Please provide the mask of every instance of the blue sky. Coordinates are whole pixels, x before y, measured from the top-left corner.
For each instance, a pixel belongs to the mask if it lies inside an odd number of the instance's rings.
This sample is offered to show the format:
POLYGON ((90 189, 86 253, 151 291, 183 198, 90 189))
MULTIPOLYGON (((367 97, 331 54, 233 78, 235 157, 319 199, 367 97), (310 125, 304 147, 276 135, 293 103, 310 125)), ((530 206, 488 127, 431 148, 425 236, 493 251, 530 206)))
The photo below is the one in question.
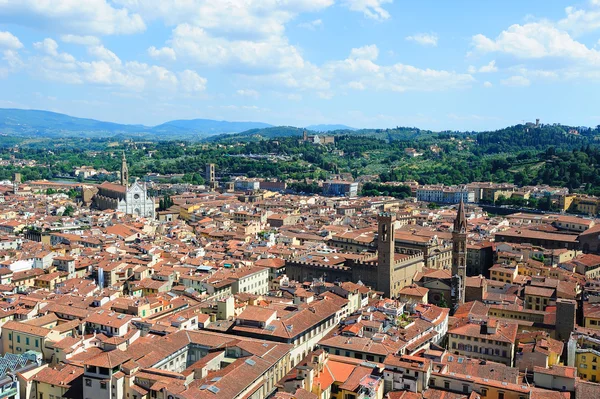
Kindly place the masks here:
POLYGON ((168 120, 198 118, 260 121, 275 124, 302 126, 320 123, 341 123, 357 127, 416 126, 435 130, 450 129, 469 130, 492 129, 541 118, 542 122, 592 126, 600 125, 600 0, 565 1, 549 0, 198 0, 9 0, 0 3, 0 107, 44 109, 79 116, 125 123, 158 124, 168 120))

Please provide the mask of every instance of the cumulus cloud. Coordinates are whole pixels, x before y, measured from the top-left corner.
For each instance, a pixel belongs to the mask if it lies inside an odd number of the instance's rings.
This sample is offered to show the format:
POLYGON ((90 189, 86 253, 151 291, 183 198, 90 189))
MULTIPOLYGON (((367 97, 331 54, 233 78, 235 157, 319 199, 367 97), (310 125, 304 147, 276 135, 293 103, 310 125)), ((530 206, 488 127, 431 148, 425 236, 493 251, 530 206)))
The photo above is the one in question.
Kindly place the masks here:
POLYGON ((462 74, 451 71, 418 68, 413 66, 400 63, 389 65, 380 65, 375 62, 377 55, 376 46, 366 46, 352 50, 349 57, 345 60, 329 62, 323 66, 324 75, 331 80, 348 88, 358 90, 372 90, 401 92, 408 91, 434 91, 468 87, 474 82, 474 78, 469 74, 462 74))
POLYGON ((359 48, 352 48, 349 58, 354 59, 360 59, 373 61, 377 59, 379 54, 379 50, 377 46, 373 44, 373 45, 364 46, 359 48))
POLYGON ((343 0, 342 3, 351 10, 363 13, 367 17, 376 20, 385 20, 390 18, 389 12, 383 8, 384 4, 391 4, 394 0, 343 0))
MULTIPOLYGON (((600 10, 598 9, 586 10, 573 7, 566 7, 565 9, 566 17, 557 22, 557 26, 561 29, 569 31, 576 35, 579 35, 598 30, 600 27, 600 10)), ((600 4, 599 0, 594 0, 591 2, 592 6, 596 6, 600 4)))
POLYGON ((473 36, 472 45, 478 51, 483 53, 494 52, 503 52, 519 58, 530 59, 549 57, 559 57, 595 63, 600 63, 600 54, 597 50, 588 48, 583 44, 575 40, 566 32, 558 29, 549 23, 530 23, 523 25, 516 24, 511 26, 506 30, 500 33, 496 39, 492 39, 480 34, 473 36))
POLYGON ((43 27, 53 31, 63 32, 67 34, 98 34, 102 35, 119 34, 128 34, 140 32, 145 29, 145 24, 140 14, 132 14, 125 8, 115 8, 106 0, 65 1, 61 0, 21 0, 17 1, 0 1, 0 21, 23 24, 38 28, 43 27))
POLYGON ((98 45, 96 46, 92 46, 88 48, 88 52, 96 58, 104 61, 110 64, 115 65, 121 65, 122 62, 116 54, 106 48, 102 45, 98 45))
POLYGON ((11 33, 7 31, 0 31, 0 48, 6 49, 17 50, 23 47, 23 45, 18 38, 11 33))
POLYGON ((182 90, 190 93, 195 92, 200 92, 206 90, 207 79, 200 76, 194 71, 190 70, 185 70, 179 73, 179 77, 181 82, 181 86, 182 90))
POLYGON ((468 72, 472 74, 479 73, 489 73, 496 72, 499 70, 497 69, 495 60, 491 61, 490 62, 490 63, 479 68, 477 68, 474 66, 469 66, 468 71, 468 72))
POLYGON ((167 90, 174 93, 178 90, 189 93, 202 91, 206 89, 207 80, 191 70, 186 70, 179 72, 174 72, 164 67, 136 61, 123 61, 113 52, 102 45, 92 45, 87 48, 90 59, 85 60, 79 59, 68 53, 60 51, 58 43, 51 38, 47 38, 42 41, 34 43, 34 48, 39 52, 29 60, 29 64, 35 76, 70 84, 89 84, 107 86, 137 92, 148 90, 167 90))
POLYGON ((424 46, 429 46, 436 47, 438 43, 438 38, 437 34, 433 33, 419 33, 414 35, 408 36, 405 39, 409 41, 412 41, 424 46))
POLYGON ((155 58, 171 60, 171 61, 175 61, 177 57, 175 51, 171 48, 167 47, 163 47, 159 49, 158 49, 154 46, 150 46, 152 47, 148 48, 148 53, 151 57, 155 58))

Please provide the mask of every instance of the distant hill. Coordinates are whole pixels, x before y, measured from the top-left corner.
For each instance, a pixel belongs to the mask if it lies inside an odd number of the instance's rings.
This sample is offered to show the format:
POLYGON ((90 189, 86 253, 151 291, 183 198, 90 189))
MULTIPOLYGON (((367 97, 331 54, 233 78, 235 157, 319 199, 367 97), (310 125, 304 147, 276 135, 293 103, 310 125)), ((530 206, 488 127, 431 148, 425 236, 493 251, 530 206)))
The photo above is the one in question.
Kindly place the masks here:
POLYGON ((273 125, 259 122, 238 122, 220 121, 205 119, 179 120, 169 121, 157 126, 131 125, 100 121, 92 119, 74 117, 67 115, 48 111, 15 109, 0 109, 0 134, 48 137, 65 137, 69 136, 88 137, 111 137, 115 136, 124 137, 132 136, 153 139, 181 139, 204 138, 209 136, 227 133, 237 133, 253 129, 269 128, 273 125))
POLYGON ((234 134, 225 134, 208 137, 206 140, 213 142, 218 141, 234 142, 235 141, 244 141, 244 142, 263 139, 269 139, 287 137, 301 137, 304 131, 307 130, 310 134, 314 134, 315 132, 300 128, 288 126, 272 126, 274 127, 252 129, 242 132, 234 134))
POLYGON ((170 121, 152 128, 152 131, 157 132, 169 131, 169 130, 174 128, 184 130, 203 133, 206 135, 211 135, 227 133, 237 133, 253 129, 268 128, 273 126, 269 124, 258 122, 237 122, 221 121, 205 119, 192 119, 190 120, 176 120, 170 121))
POLYGON ((33 134, 38 134, 43 135, 49 133, 58 134, 72 132, 107 133, 133 133, 146 131, 148 127, 137 125, 126 125, 115 123, 98 121, 91 119, 73 117, 63 114, 46 111, 36 110, 8 109, 0 109, 0 133, 33 134))
POLYGON ((317 132, 327 132, 340 130, 351 131, 359 130, 357 129, 346 125, 338 124, 320 124, 316 125, 311 125, 306 127, 307 130, 309 130, 317 132))

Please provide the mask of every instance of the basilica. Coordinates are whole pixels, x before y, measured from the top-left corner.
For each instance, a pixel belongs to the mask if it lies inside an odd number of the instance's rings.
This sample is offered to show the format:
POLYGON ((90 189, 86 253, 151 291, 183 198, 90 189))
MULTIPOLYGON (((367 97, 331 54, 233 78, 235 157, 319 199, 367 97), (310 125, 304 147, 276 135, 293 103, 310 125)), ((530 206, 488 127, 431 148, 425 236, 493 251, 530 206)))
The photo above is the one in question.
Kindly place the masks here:
POLYGON ((128 184, 129 176, 125 154, 123 153, 121 169, 121 184, 106 182, 99 185, 97 194, 94 197, 94 203, 97 208, 103 210, 110 209, 127 214, 155 219, 155 204, 154 199, 148 196, 146 184, 137 181, 130 185, 128 184))

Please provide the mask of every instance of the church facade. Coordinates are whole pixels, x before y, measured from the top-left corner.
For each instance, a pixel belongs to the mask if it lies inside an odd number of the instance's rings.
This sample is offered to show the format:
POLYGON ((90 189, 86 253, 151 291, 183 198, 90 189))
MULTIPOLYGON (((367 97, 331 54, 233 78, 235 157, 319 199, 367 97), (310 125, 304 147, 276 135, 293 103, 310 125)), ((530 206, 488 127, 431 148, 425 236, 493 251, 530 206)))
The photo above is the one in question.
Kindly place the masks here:
POLYGON ((137 181, 130 185, 128 184, 129 176, 125 155, 123 154, 121 170, 121 184, 105 182, 98 186, 98 191, 94 198, 94 205, 99 209, 103 210, 110 209, 126 214, 155 219, 155 202, 153 198, 148 196, 146 184, 137 181))

